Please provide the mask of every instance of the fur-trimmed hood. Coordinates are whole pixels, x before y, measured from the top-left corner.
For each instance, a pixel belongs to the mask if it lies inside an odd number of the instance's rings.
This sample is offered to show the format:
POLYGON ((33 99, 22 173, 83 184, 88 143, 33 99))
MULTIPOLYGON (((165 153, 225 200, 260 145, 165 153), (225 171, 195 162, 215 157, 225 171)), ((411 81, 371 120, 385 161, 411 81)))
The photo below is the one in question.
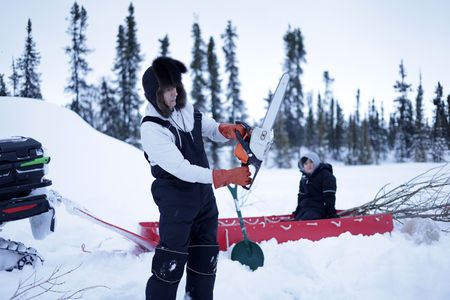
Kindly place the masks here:
POLYGON ((182 81, 182 74, 187 72, 186 66, 180 61, 167 57, 158 57, 153 61, 151 66, 145 71, 142 79, 142 83, 144 90, 146 99, 156 108, 159 113, 165 117, 169 117, 172 112, 168 106, 164 103, 163 92, 164 88, 172 87, 176 87, 177 91, 177 103, 175 108, 180 109, 184 107, 186 103, 186 93, 182 81))

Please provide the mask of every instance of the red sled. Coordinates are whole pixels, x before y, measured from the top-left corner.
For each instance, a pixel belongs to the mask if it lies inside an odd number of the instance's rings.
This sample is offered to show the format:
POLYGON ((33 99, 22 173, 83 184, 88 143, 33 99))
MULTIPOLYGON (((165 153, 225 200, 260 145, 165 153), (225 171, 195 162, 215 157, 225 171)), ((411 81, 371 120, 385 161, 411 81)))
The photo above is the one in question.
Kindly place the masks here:
MULTIPOLYGON (((387 233, 393 231, 393 219, 391 214, 378 214, 372 215, 329 219, 298 221, 293 220, 292 215, 282 215, 251 217, 244 218, 244 220, 249 240, 257 243, 274 239, 279 243, 304 239, 315 241, 329 237, 336 237, 346 232, 356 235, 360 235, 370 236, 370 235, 387 233)), ((219 220, 218 233, 218 243, 221 251, 227 250, 232 245, 243 240, 242 232, 240 228, 238 218, 223 218, 219 220)), ((139 235, 155 244, 159 242, 159 222, 139 222, 139 228, 140 232, 139 235)))
MULTIPOLYGON (((360 234, 367 236, 388 233, 393 230, 393 218, 391 214, 375 214, 377 215, 355 216, 344 216, 340 218, 302 221, 297 221, 293 220, 292 215, 284 215, 253 217, 244 218, 244 221, 249 239, 254 242, 260 242, 274 239, 279 243, 304 239, 315 241, 329 237, 336 237, 346 232, 356 235, 360 234)), ((63 198, 59 196, 62 200, 72 212, 99 225, 115 232, 138 245, 145 251, 153 251, 158 244, 160 239, 159 234, 159 222, 140 222, 138 234, 104 220, 94 215, 87 210, 77 205, 68 199, 63 198)), ((219 219, 218 234, 218 242, 220 250, 224 251, 234 244, 243 240, 242 232, 240 227, 238 218, 224 218, 219 219)))

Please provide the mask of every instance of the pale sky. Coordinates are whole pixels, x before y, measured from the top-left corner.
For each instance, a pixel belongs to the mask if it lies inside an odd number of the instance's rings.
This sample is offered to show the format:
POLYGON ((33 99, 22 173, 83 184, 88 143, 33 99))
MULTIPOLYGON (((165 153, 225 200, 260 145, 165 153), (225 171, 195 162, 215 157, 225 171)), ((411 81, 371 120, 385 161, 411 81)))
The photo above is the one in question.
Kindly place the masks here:
MULTIPOLYGON (((450 1, 388 0, 364 1, 360 0, 326 1, 291 0, 287 1, 237 0, 220 1, 204 0, 183 1, 167 0, 163 1, 135 0, 134 5, 141 51, 145 56, 140 74, 142 74, 156 56, 159 49, 159 38, 169 34, 171 56, 183 61, 189 67, 193 42, 191 32, 193 21, 197 18, 205 44, 211 35, 216 41, 216 53, 221 61, 223 89, 226 81, 223 68, 222 34, 229 19, 236 26, 238 35, 237 48, 241 85, 241 94, 254 120, 264 116, 262 99, 275 87, 282 73, 282 66, 285 56, 283 37, 289 26, 302 30, 307 55, 302 78, 305 93, 312 91, 315 95, 323 90, 322 73, 327 70, 335 80, 333 87, 334 95, 344 108, 346 115, 354 110, 356 90, 361 89, 362 110, 366 111, 367 103, 374 98, 378 104, 382 101, 387 112, 393 111, 393 100, 396 96, 393 87, 395 80, 399 79, 398 70, 402 58, 407 71, 407 82, 413 84, 414 89, 409 98, 414 101, 421 71, 427 106, 427 114, 431 114, 431 103, 438 80, 443 86, 445 95, 450 94, 450 1)), ((38 70, 42 75, 42 93, 46 101, 62 105, 70 102, 70 95, 63 93, 69 74, 68 58, 62 49, 70 43, 67 33, 69 12, 74 1, 62 0, 0 0, 0 73, 11 76, 11 57, 18 58, 23 53, 27 19, 31 18, 33 26, 33 36, 42 58, 38 70)), ((116 37, 119 25, 123 24, 128 12, 129 1, 110 0, 78 1, 87 10, 88 20, 87 45, 95 51, 88 56, 88 61, 93 71, 88 79, 97 85, 102 75, 114 79, 111 69, 115 57, 116 37)), ((190 90, 189 75, 185 79, 188 93, 190 90)))

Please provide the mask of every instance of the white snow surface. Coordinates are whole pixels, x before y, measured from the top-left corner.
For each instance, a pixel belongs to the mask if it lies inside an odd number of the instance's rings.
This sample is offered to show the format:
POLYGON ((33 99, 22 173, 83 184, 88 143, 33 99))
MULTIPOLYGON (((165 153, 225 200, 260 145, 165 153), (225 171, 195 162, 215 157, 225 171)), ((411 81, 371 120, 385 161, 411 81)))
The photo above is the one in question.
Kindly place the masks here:
MULTIPOLYGON (((450 224, 437 224, 430 220, 413 219, 402 225, 396 223, 393 233, 373 236, 354 236, 348 233, 314 242, 306 240, 278 244, 273 240, 260 243, 265 256, 265 265, 253 272, 236 262, 230 260, 230 251, 220 253, 214 299, 246 299, 250 300, 295 299, 450 299, 450 286, 447 279, 450 272, 450 236, 439 229, 449 229, 450 224)), ((83 206, 108 221, 134 231, 139 221, 157 221, 159 215, 150 192, 152 178, 149 167, 140 150, 96 131, 70 110, 42 101, 20 98, 0 97, 0 139, 12 136, 30 136, 41 142, 51 157, 47 178, 53 181, 52 189, 83 206)), ((59 280, 57 290, 74 292, 88 287, 105 286, 89 289, 82 293, 83 299, 144 299, 145 284, 149 276, 153 253, 136 253, 134 244, 116 234, 67 212, 63 205, 55 207, 57 220, 55 232, 40 240, 34 240, 28 220, 9 222, 1 228, 0 237, 19 241, 38 250, 46 261, 35 269, 27 265, 22 271, 0 272, 0 299, 10 299, 21 282, 36 272, 36 279, 48 277, 59 266, 63 272, 79 267, 59 280)), ((384 164, 376 166, 346 166, 336 163, 334 169, 338 184, 337 207, 343 209, 370 201, 381 187, 387 184, 394 187, 438 165, 429 163, 384 164)), ((246 199, 242 212, 244 216, 288 214, 295 209, 300 175, 297 169, 278 170, 262 167, 251 191, 247 194, 240 192, 246 199)), ((236 217, 233 201, 227 189, 223 188, 215 191, 221 217, 236 217)), ((48 292, 34 299, 56 299, 64 295, 48 292)), ((179 286, 177 299, 184 299, 185 276, 179 286)), ((35 289, 28 292, 27 298, 43 291, 35 289)))

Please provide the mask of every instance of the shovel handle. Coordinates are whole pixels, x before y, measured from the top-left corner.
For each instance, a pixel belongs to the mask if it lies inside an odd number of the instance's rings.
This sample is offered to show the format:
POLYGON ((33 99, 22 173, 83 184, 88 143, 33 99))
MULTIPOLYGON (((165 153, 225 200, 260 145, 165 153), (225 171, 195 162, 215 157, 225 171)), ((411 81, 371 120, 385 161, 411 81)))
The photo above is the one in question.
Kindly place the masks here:
POLYGON ((244 241, 248 241, 248 238, 244 222, 238 203, 237 194, 237 185, 234 185, 234 187, 230 185, 227 186, 232 195, 234 202, 236 211, 238 216, 239 222, 244 239, 244 241))

